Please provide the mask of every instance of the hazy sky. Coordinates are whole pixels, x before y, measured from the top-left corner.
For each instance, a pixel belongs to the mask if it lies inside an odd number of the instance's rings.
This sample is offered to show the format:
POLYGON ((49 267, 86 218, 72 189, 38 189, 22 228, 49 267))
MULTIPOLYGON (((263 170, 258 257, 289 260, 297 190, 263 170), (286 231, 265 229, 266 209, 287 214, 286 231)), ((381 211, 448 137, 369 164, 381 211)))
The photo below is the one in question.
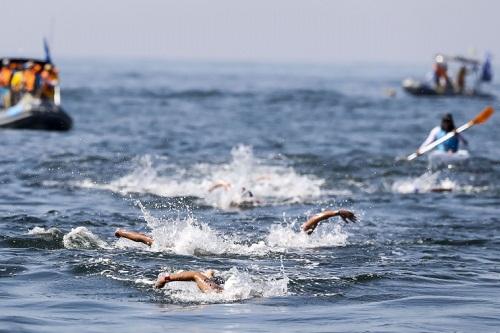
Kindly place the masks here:
POLYGON ((430 62, 435 52, 470 54, 474 48, 479 56, 488 49, 499 57, 500 53, 500 1, 492 0, 332 0, 328 1, 310 0, 177 0, 84 0, 0 0, 2 41, 0 48, 0 55, 42 56, 41 38, 45 35, 51 37, 53 58, 84 57, 150 57, 154 58, 262 61, 346 62, 351 60, 372 62, 430 62))

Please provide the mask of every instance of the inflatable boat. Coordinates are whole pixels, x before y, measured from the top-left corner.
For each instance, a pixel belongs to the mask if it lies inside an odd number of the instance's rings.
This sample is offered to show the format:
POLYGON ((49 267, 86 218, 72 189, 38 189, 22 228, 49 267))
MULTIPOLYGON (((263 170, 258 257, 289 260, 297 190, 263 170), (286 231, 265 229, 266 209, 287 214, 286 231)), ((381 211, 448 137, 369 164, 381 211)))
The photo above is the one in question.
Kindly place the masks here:
POLYGON ((0 70, 9 69, 12 73, 8 82, 0 87, 0 128, 30 129, 56 131, 66 131, 72 128, 72 119, 64 110, 61 105, 60 89, 57 77, 57 71, 50 61, 39 60, 24 58, 2 58, 0 70), (28 69, 32 71, 32 77, 36 77, 36 82, 31 90, 26 88, 27 84, 20 80, 15 84, 15 73, 21 72, 23 78, 28 69), (53 77, 49 77, 51 73, 55 73, 53 77), (19 88, 14 86, 19 83, 19 88))
POLYGON ((491 99, 494 98, 494 95, 483 92, 476 90, 467 90, 463 92, 458 92, 452 89, 444 90, 438 90, 426 83, 410 78, 403 80, 402 86, 405 91, 410 94, 416 96, 436 96, 459 97, 474 97, 491 99))

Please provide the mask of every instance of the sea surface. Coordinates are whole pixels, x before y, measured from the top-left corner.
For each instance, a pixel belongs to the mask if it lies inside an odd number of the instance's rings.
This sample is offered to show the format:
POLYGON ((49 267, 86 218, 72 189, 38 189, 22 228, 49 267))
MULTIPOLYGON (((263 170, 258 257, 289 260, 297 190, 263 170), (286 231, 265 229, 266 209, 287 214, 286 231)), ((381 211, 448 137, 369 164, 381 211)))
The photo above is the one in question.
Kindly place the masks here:
MULTIPOLYGON (((321 65, 111 60, 60 60, 63 105, 74 120, 74 128, 67 133, 15 130, 0 130, 0 332, 145 332, 150 331, 205 332, 500 332, 500 114, 466 132, 470 158, 460 163, 430 167, 426 156, 409 163, 402 159, 416 149, 445 112, 452 112, 458 127, 489 105, 500 108, 497 100, 457 98, 414 98, 399 89, 402 78, 424 75, 427 67, 381 64, 321 65), (202 294, 192 282, 175 282, 158 291, 152 287, 159 274, 179 271, 213 269, 226 280, 223 294, 202 294), (360 221, 346 224, 336 217, 320 224, 310 237, 300 232, 299 225, 316 212, 343 207, 355 211, 360 221), (152 248, 113 236, 117 228, 136 230, 154 237, 152 248), (208 190, 220 180, 231 184, 227 189, 208 190)), ((496 83, 489 90, 498 93, 500 87, 496 83)))

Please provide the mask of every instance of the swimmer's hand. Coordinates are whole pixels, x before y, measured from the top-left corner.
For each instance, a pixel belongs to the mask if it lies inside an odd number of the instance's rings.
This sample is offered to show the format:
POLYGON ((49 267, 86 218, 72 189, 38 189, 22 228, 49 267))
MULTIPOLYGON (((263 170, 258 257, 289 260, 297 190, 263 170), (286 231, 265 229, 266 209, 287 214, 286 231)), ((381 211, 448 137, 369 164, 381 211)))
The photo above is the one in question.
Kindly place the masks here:
POLYGON ((353 222, 357 222, 357 218, 354 213, 353 213, 350 211, 342 209, 341 208, 338 212, 338 215, 342 218, 345 223, 353 222))
POLYGON ((164 287, 166 283, 170 282, 171 280, 169 275, 165 275, 158 277, 157 282, 156 280, 155 287, 156 289, 160 289, 164 287))

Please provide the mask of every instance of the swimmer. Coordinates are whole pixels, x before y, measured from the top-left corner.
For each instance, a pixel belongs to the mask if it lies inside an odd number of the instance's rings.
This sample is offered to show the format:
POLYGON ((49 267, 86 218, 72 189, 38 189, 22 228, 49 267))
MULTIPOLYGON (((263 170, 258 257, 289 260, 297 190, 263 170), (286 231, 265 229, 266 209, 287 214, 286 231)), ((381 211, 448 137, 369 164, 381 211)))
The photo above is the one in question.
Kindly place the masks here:
POLYGON ((214 270, 209 270, 205 272, 191 271, 186 271, 160 276, 157 280, 155 284, 155 288, 163 288, 166 283, 176 281, 190 281, 195 282, 200 290, 204 293, 215 292, 219 293, 223 291, 223 285, 225 282, 223 278, 219 276, 214 276, 214 270))
POLYGON ((353 222, 357 222, 357 217, 350 211, 341 209, 333 211, 329 210, 314 215, 301 226, 302 231, 306 232, 308 235, 312 234, 316 227, 317 227, 318 223, 331 217, 339 216, 343 219, 345 223, 353 222))
MULTIPOLYGON (((241 187, 241 201, 231 201, 230 204, 231 207, 244 208, 249 208, 253 207, 257 204, 262 203, 257 199, 255 199, 254 195, 251 191, 244 187, 241 187)), ((223 180, 217 180, 208 190, 210 193, 220 188, 224 189, 225 192, 227 192, 231 189, 232 185, 231 183, 223 180)))

